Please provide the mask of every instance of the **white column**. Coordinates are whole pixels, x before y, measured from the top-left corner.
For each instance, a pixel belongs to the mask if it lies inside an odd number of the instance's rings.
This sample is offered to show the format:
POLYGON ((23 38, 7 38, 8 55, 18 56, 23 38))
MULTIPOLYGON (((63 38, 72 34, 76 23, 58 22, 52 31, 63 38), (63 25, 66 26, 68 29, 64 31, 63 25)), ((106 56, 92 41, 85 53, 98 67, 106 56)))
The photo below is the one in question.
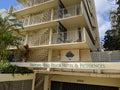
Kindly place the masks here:
POLYGON ((50 28, 49 39, 49 46, 52 42, 52 28, 50 28))
MULTIPOLYGON (((52 49, 49 49, 48 54, 48 62, 50 62, 52 58, 52 49)), ((50 68, 47 68, 47 71, 50 71, 50 68)))
POLYGON ((48 56, 48 61, 51 61, 52 57, 52 49, 49 49, 48 56))
POLYGON ((31 16, 28 16, 28 25, 30 25, 30 20, 31 16))
POLYGON ((51 22, 53 20, 54 16, 54 9, 52 7, 51 14, 51 22))
POLYGON ((44 90, 49 90, 49 82, 50 84, 49 80, 49 76, 47 74, 44 79, 44 90))
POLYGON ((85 41, 86 41, 86 37, 85 32, 86 29, 85 28, 81 28, 81 36, 82 40, 81 38, 82 42, 85 41))

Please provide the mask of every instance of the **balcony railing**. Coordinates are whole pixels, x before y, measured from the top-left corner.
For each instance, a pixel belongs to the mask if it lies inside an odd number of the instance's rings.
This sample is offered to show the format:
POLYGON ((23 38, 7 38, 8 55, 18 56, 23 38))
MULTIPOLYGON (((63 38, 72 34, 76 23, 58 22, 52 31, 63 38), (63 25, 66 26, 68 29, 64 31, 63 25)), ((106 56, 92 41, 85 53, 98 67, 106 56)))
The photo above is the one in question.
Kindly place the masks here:
POLYGON ((41 34, 37 35, 34 35, 30 37, 29 37, 28 41, 29 39, 28 43, 30 46, 34 46, 47 45, 49 44, 49 34, 41 34))
POLYGON ((32 16, 27 17, 21 20, 22 21, 24 26, 27 26, 39 23, 46 22, 51 20, 51 11, 46 11, 43 13, 32 16))
POLYGON ((52 38, 52 44, 65 43, 71 43, 76 42, 80 42, 83 40, 80 38, 83 38, 79 36, 81 36, 81 32, 80 34, 78 30, 72 30, 70 31, 57 33, 53 33, 52 38), (56 42, 58 41, 58 38, 60 42, 56 42), (58 37, 59 36, 61 37, 58 37))
POLYGON ((59 18, 64 18, 73 16, 80 15, 81 11, 81 8, 79 3, 78 5, 70 6, 62 9, 58 12, 62 15, 59 15, 59 18))
POLYGON ((51 1, 49 0, 23 0, 25 1, 21 4, 14 6, 13 11, 13 12, 21 10, 27 8, 31 7, 44 3, 48 1, 51 1))
POLYGON ((76 5, 64 8, 59 11, 61 14, 61 16, 58 15, 58 10, 57 9, 53 10, 48 10, 42 13, 36 15, 30 16, 27 17, 19 21, 22 21, 24 26, 27 26, 40 23, 45 22, 46 22, 58 19, 71 17, 72 16, 76 16, 81 14, 81 10, 80 5, 79 3, 78 5, 76 5))
MULTIPOLYGON (((51 44, 55 44, 66 43, 78 42, 82 42, 82 37, 79 36, 81 36, 81 32, 80 34, 78 30, 72 30, 70 31, 57 33, 53 33, 52 35, 52 39, 51 44), (61 42, 57 43, 59 42, 56 40, 61 39, 61 42), (61 37, 60 38, 57 36, 61 35, 61 37)), ((28 44, 31 46, 36 46, 45 45, 49 45, 50 37, 49 39, 50 34, 49 33, 41 34, 39 33, 32 36, 27 37, 30 38, 28 40, 28 44)))

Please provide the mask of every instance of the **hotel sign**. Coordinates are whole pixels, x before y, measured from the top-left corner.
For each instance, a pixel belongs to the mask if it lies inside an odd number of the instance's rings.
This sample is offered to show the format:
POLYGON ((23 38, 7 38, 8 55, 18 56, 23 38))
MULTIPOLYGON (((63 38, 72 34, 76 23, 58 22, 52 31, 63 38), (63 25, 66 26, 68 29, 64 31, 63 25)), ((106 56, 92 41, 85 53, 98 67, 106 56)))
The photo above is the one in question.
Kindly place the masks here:
POLYGON ((32 67, 41 68, 57 68, 72 69, 107 69, 111 70, 115 69, 116 70, 120 70, 120 63, 118 62, 112 62, 108 63, 110 62, 102 63, 98 62, 100 63, 87 62, 83 63, 84 62, 37 62, 39 63, 35 62, 24 62, 20 63, 21 62, 17 63, 11 63, 13 64, 24 67, 29 67, 34 68, 32 67))

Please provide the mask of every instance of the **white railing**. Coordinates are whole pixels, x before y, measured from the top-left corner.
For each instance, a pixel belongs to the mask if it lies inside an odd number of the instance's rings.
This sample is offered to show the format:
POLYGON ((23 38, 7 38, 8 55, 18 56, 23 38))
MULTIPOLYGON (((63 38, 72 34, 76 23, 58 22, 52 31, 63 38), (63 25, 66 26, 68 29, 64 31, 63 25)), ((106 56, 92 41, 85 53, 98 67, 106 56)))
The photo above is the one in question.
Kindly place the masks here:
POLYGON ((21 4, 19 4, 15 6, 14 5, 13 12, 21 10, 27 8, 37 5, 44 3, 48 1, 51 1, 49 0, 23 0, 25 1, 21 4))
POLYGON ((48 33, 46 34, 39 34, 39 33, 36 35, 32 35, 34 36, 29 37, 28 42, 29 46, 34 46, 47 45, 49 44, 49 34, 48 33))
POLYGON ((51 11, 46 11, 43 13, 32 16, 27 17, 21 20, 22 21, 24 26, 27 26, 39 23, 46 22, 51 20, 51 11))
POLYGON ((51 10, 48 10, 42 13, 36 15, 30 16, 27 17, 19 21, 22 21, 24 26, 27 26, 40 23, 45 22, 46 22, 58 19, 63 18, 67 18, 72 16, 76 16, 81 14, 81 9, 79 4, 77 5, 71 6, 66 8, 65 10, 65 8, 60 10, 59 12, 63 13, 62 14, 60 17, 58 14, 58 10, 57 9, 53 10, 55 9, 51 10))
MULTIPOLYGON (((49 36, 50 36, 49 32, 44 33, 42 34, 38 32, 37 34, 32 35, 28 37, 28 42, 29 46, 36 46, 45 45, 49 45, 49 40, 50 40, 49 36)), ((82 36, 80 39, 79 34, 81 35, 81 33, 78 34, 78 30, 72 30, 70 31, 58 33, 62 35, 61 39, 64 40, 59 43, 69 43, 78 42, 82 42, 82 38, 81 40, 82 36)), ((51 44, 57 44, 58 42, 57 43, 58 36, 57 38, 58 34, 57 33, 53 33, 52 36, 52 40, 51 44)))
MULTIPOLYGON (((52 44, 57 44, 58 42, 57 43, 57 38, 59 37, 57 37, 60 33, 61 37, 58 39, 61 39, 61 42, 58 43, 67 43, 77 42, 81 42, 81 38, 79 38, 78 30, 72 30, 70 31, 57 33, 53 33, 52 38, 52 44)), ((81 33, 80 32, 80 34, 81 34, 81 33)))
POLYGON ((61 17, 58 18, 64 18, 73 16, 80 15, 81 11, 80 4, 72 6, 71 6, 64 8, 59 11, 61 13, 61 17))

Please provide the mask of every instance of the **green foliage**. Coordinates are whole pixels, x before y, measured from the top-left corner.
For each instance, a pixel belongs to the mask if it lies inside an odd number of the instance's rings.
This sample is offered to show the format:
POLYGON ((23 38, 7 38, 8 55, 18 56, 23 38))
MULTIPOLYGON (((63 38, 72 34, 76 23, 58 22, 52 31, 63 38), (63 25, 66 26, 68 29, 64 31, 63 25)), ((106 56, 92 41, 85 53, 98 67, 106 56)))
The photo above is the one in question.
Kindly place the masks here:
POLYGON ((10 74, 10 73, 14 75, 15 74, 26 74, 33 73, 33 71, 25 67, 21 67, 14 65, 9 64, 11 63, 0 63, 0 72, 3 74, 10 74))
POLYGON ((7 50, 7 48, 11 46, 16 46, 17 48, 19 44, 20 46, 20 42, 21 38, 13 34, 13 32, 16 32, 14 31, 19 32, 17 28, 20 27, 22 27, 21 23, 20 25, 18 21, 17 23, 17 20, 10 21, 13 20, 9 18, 13 18, 12 15, 9 15, 5 17, 2 17, 2 15, 0 15, 0 60, 7 60, 8 56, 10 55, 10 51, 7 50))
POLYGON ((107 50, 120 50, 120 40, 119 42, 120 38, 119 40, 117 30, 110 30, 106 31, 104 39, 104 45, 103 45, 106 51, 107 50))
POLYGON ((110 30, 106 31, 106 34, 104 38, 104 45, 103 45, 106 51, 107 50, 120 50, 120 0, 115 0, 118 2, 116 2, 118 6, 117 8, 117 12, 115 13, 114 13, 117 18, 116 22, 117 26, 116 24, 116 30, 110 30))
MULTIPOLYGON (((9 13, 6 17, 2 17, 2 15, 0 15, 0 61, 1 59, 0 64, 0 73, 4 73, 7 74, 12 73, 13 75, 17 73, 20 74, 34 73, 33 72, 33 71, 28 69, 28 68, 16 66, 17 65, 11 65, 7 60, 10 54, 11 56, 12 52, 9 50, 7 49, 11 46, 16 46, 18 48, 20 44, 21 40, 22 39, 14 34, 12 34, 16 32, 19 33, 19 30, 16 28, 21 27, 23 28, 21 24, 22 23, 19 23, 17 19, 14 18, 16 17, 12 17, 15 15, 10 14, 9 16, 9 13)), ((28 47, 27 48, 28 50, 28 47)))

